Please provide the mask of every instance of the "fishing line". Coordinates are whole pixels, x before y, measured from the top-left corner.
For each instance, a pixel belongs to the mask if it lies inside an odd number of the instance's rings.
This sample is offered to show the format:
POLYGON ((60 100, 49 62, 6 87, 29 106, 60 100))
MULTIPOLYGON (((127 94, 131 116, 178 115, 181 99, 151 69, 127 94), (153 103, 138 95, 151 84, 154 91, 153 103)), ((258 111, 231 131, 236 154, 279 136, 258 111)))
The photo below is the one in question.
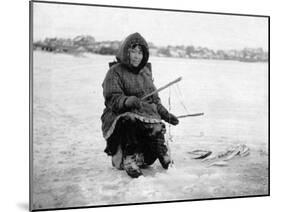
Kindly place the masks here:
POLYGON ((180 103, 185 110, 188 115, 189 113, 184 101, 183 95, 180 88, 178 84, 176 84, 176 88, 178 89, 175 89, 178 95, 177 94, 180 103))
MULTIPOLYGON (((171 112, 171 89, 169 86, 169 90, 168 103, 168 110, 170 114, 171 112)), ((168 132, 169 138, 167 138, 171 141, 174 141, 172 140, 171 129, 170 118, 169 116, 168 132)))
MULTIPOLYGON (((171 133, 171 129, 170 118, 169 116, 168 132, 168 137, 166 142, 169 156, 170 156, 171 160, 171 167, 174 163, 174 162, 172 158, 171 151, 169 144, 169 141, 173 142, 172 134, 171 133)), ((168 110, 170 114, 171 108, 171 88, 169 87, 168 105, 168 110)))

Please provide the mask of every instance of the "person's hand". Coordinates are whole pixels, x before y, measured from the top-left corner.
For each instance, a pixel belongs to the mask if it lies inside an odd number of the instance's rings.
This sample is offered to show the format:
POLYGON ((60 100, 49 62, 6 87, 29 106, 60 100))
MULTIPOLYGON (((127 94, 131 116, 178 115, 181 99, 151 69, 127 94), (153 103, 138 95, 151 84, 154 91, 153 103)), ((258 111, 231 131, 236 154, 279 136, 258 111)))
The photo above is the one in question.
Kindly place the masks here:
POLYGON ((174 115, 170 113, 169 113, 166 121, 171 124, 174 125, 180 124, 179 123, 179 122, 178 118, 174 115))
POLYGON ((125 107, 131 109, 139 109, 141 106, 141 100, 135 96, 130 96, 126 99, 125 103, 125 107))

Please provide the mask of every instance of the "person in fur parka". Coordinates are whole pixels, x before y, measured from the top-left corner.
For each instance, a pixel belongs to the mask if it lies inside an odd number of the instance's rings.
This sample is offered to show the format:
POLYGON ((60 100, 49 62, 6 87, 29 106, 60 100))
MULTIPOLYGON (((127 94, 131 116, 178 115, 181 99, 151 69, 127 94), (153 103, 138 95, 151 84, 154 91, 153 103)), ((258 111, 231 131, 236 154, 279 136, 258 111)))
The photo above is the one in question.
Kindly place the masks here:
POLYGON ((117 62, 110 63, 110 68, 102 84, 105 103, 105 108, 101 117, 103 137, 107 140, 106 144, 105 152, 112 157, 112 165, 119 169, 124 169, 130 177, 137 177, 143 174, 140 169, 152 164, 158 159, 163 168, 167 169, 171 161, 164 138, 165 129, 165 125, 162 120, 174 125, 179 123, 178 119, 163 106, 157 93, 146 99, 142 100, 141 98, 150 93, 156 90, 154 85, 152 76, 151 65, 148 61, 149 57, 149 52, 148 45, 144 38, 138 33, 133 33, 124 40, 116 56, 117 62))

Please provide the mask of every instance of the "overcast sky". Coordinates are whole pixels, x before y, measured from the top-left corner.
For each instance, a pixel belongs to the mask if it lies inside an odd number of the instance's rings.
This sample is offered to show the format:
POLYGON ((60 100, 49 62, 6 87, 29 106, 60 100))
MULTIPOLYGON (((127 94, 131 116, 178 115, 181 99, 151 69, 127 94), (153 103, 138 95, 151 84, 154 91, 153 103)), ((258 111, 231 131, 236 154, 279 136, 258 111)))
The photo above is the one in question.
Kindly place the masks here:
POLYGON ((260 47, 268 51, 267 41, 268 43, 268 32, 267 19, 260 17, 233 16, 227 15, 220 15, 178 12, 132 9, 71 5, 39 3, 34 2, 34 40, 42 40, 47 37, 54 37, 73 38, 78 35, 92 35, 97 41, 114 40, 122 40, 128 35, 134 32, 138 32, 142 34, 148 42, 152 42, 156 45, 187 45, 202 46, 214 49, 241 49, 245 47, 255 48, 260 47))

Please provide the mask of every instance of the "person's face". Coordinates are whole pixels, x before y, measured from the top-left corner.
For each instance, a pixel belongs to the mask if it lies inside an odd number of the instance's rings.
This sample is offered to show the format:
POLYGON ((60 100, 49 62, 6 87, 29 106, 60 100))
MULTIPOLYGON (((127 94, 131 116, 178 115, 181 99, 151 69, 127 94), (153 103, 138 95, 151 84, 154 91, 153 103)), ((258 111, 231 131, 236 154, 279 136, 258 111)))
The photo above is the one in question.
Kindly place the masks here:
POLYGON ((129 50, 130 64, 135 67, 138 67, 141 62, 143 58, 143 54, 142 50, 140 46, 135 46, 137 47, 131 48, 129 50))

